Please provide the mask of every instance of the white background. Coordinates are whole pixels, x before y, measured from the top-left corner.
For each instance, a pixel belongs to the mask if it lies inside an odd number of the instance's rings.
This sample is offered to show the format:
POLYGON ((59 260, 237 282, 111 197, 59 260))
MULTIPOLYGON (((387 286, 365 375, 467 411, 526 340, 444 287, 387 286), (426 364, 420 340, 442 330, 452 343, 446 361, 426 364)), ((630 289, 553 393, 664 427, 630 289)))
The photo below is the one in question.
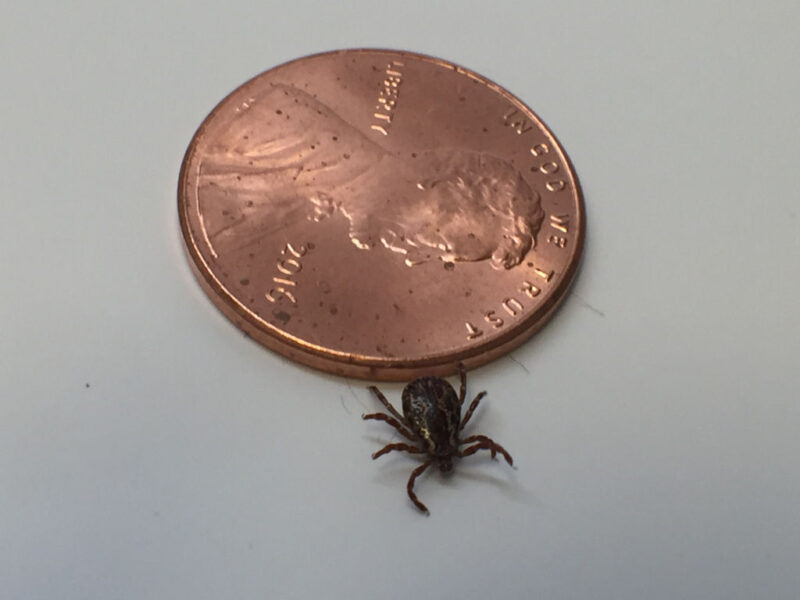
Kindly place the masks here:
MULTIPOLYGON (((800 196, 800 4, 792 1, 644 2, 204 2, 19 2, 3 6, 0 30, 0 595, 3 599, 608 598, 794 599, 800 595, 800 308, 800 196), (361 413, 378 408, 361 382, 332 377, 289 363, 246 339, 208 302, 191 275, 178 236, 175 194, 181 157, 196 127, 221 98, 255 73, 318 50, 363 46, 408 49, 452 60, 497 81, 530 105, 554 131, 573 160, 585 193, 589 231, 582 270, 564 307, 539 335, 509 356, 471 373, 471 391, 490 390, 474 426, 507 446, 518 463, 517 471, 483 457, 461 462, 450 480, 434 472, 417 483, 432 516, 418 515, 404 493, 414 459, 400 455, 370 461, 370 453, 392 437, 388 427, 360 420, 361 413)), ((384 385, 396 402, 402 385, 384 385)))

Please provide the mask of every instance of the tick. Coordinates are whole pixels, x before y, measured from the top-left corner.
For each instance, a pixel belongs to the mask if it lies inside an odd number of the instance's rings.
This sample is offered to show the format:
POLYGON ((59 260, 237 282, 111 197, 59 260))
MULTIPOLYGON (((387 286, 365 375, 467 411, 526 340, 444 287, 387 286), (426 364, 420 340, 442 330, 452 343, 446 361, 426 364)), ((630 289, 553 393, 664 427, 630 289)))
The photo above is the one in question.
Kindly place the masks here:
POLYGON ((376 386, 368 387, 390 414, 381 413, 363 414, 362 419, 383 421, 394 427, 399 433, 413 443, 389 443, 372 455, 373 460, 395 450, 426 456, 425 462, 413 470, 407 484, 407 493, 418 509, 429 515, 427 507, 420 501, 414 492, 415 480, 430 466, 435 462, 442 473, 452 472, 454 457, 464 458, 484 449, 489 450, 493 459, 500 452, 508 464, 513 466, 513 459, 503 447, 484 435, 472 435, 462 438, 461 434, 486 392, 482 391, 473 399, 462 419, 461 411, 466 395, 466 372, 462 363, 459 367, 460 373, 460 391, 458 396, 453 387, 443 378, 431 376, 417 378, 404 387, 402 394, 402 416, 376 386))

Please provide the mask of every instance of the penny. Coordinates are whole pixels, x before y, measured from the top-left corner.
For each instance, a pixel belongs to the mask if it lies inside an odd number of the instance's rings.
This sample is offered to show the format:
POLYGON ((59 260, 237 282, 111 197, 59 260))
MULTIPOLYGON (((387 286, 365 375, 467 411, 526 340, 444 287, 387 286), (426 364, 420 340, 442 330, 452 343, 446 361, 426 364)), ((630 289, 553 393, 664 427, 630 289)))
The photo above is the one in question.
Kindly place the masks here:
POLYGON ((186 152, 180 175, 178 199, 181 228, 190 263, 200 283, 215 305, 242 330, 265 346, 303 364, 337 374, 370 379, 407 380, 420 375, 454 374, 460 361, 470 369, 498 357, 524 342, 552 316, 576 273, 584 239, 585 219, 579 184, 564 150, 538 117, 516 97, 484 77, 442 60, 413 53, 379 50, 345 50, 311 56, 280 65, 248 81, 221 101, 200 126, 186 152))

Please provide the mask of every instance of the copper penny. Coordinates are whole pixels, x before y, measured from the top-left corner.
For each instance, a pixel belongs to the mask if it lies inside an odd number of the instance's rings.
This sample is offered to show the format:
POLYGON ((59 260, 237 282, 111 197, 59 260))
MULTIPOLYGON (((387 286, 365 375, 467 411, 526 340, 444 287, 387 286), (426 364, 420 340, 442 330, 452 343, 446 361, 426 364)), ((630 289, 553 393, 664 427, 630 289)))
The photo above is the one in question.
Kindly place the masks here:
POLYGON ((406 380, 420 374, 451 375, 460 361, 474 368, 520 345, 546 322, 563 298, 576 272, 584 240, 585 219, 578 181, 560 144, 537 116, 509 92, 476 73, 439 59, 412 53, 380 50, 345 50, 310 56, 278 66, 248 81, 225 98, 202 123, 185 154, 179 182, 179 219, 190 262, 202 286, 217 307, 245 332, 264 345, 296 361, 337 374, 371 379, 406 380))

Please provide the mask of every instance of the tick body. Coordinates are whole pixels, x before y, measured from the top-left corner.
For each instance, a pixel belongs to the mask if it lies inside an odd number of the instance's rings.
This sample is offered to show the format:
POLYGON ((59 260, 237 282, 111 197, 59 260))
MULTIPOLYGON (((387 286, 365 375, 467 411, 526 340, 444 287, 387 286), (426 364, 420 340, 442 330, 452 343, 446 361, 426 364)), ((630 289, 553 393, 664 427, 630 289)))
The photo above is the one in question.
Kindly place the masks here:
POLYGON ((450 472, 453 467, 453 459, 466 457, 482 449, 489 450, 493 459, 499 452, 511 466, 514 461, 504 448, 486 436, 476 435, 461 437, 462 432, 486 392, 479 393, 472 401, 462 419, 461 411, 466 395, 466 374, 464 366, 460 365, 461 392, 457 395, 454 389, 445 379, 437 377, 421 377, 410 382, 402 392, 402 416, 374 385, 369 388, 386 408, 390 414, 382 413, 364 414, 363 419, 383 420, 414 444, 400 443, 390 443, 373 454, 373 459, 395 450, 424 455, 426 460, 412 472, 407 485, 407 492, 413 503, 423 512, 429 513, 428 509, 417 497, 413 490, 416 478, 435 462, 441 472, 450 472))

